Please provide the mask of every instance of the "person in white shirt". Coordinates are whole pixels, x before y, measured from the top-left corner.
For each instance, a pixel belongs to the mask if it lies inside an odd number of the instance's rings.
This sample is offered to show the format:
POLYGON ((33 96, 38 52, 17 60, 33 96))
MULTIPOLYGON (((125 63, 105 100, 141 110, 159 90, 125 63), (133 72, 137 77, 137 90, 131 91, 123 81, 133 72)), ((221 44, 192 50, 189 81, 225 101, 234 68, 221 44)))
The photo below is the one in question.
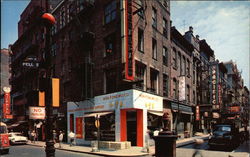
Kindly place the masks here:
POLYGON ((68 135, 68 136, 70 140, 70 146, 73 146, 73 142, 75 137, 75 132, 74 134, 71 130, 69 134, 68 135))
POLYGON ((61 130, 60 132, 59 137, 59 148, 61 148, 61 144, 63 140, 64 134, 61 130))

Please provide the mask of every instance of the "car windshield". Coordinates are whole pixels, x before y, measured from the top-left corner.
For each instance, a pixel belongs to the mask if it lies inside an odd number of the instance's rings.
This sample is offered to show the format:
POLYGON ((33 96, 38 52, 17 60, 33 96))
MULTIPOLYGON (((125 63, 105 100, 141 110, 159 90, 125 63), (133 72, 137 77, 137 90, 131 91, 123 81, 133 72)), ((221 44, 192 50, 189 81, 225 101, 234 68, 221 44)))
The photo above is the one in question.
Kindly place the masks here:
POLYGON ((20 133, 14 133, 13 136, 24 136, 20 133))
POLYGON ((215 131, 225 131, 230 132, 231 131, 231 127, 229 126, 215 126, 214 132, 215 131))

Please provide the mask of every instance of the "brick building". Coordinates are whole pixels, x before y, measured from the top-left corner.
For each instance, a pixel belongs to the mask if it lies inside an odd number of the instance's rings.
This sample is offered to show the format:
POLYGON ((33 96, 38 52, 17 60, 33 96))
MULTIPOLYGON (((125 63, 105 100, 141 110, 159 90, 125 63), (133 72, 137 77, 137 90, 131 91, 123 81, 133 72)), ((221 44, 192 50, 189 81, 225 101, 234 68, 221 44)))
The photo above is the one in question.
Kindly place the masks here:
POLYGON ((188 42, 179 32, 175 27, 171 27, 171 45, 172 49, 171 58, 171 72, 170 70, 171 82, 170 86, 171 100, 169 101, 169 105, 173 112, 173 129, 179 134, 183 136, 192 133, 193 127, 194 114, 193 114, 195 103, 193 99, 193 83, 192 79, 193 69, 193 53, 194 49, 193 45, 188 42))

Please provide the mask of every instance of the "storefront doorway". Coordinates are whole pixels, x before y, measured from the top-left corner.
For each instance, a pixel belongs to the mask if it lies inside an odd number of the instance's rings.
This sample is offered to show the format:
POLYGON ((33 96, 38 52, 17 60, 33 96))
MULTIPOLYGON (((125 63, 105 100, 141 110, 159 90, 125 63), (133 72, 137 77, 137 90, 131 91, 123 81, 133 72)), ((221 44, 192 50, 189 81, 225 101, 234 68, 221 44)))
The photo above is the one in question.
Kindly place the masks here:
POLYGON ((131 145, 134 146, 135 146, 138 144, 136 143, 137 139, 137 116, 136 112, 137 114, 136 110, 129 110, 129 112, 128 110, 126 114, 127 118, 127 140, 130 141, 131 141, 131 145))

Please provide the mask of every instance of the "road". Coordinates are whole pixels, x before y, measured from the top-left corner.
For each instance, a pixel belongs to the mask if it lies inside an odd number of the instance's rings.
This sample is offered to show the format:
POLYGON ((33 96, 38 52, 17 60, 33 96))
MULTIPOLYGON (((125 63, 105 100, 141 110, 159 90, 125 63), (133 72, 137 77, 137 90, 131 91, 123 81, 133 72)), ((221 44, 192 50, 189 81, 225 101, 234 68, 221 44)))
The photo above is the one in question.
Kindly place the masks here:
MULTIPOLYGON (((233 150, 218 149, 217 147, 216 151, 220 151, 235 152, 250 152, 250 140, 247 140, 249 141, 245 142, 238 147, 233 150)), ((209 148, 208 141, 206 141, 202 144, 198 145, 192 144, 181 147, 182 148, 197 149, 208 150, 212 150, 209 148)))
MULTIPOLYGON (((14 145, 16 146, 11 146, 11 148, 9 154, 4 154, 0 155, 0 157, 45 157, 45 151, 43 147, 36 147, 28 145, 14 145)), ((55 157, 99 157, 101 156, 87 154, 81 153, 70 152, 68 151, 56 150, 55 157)))

